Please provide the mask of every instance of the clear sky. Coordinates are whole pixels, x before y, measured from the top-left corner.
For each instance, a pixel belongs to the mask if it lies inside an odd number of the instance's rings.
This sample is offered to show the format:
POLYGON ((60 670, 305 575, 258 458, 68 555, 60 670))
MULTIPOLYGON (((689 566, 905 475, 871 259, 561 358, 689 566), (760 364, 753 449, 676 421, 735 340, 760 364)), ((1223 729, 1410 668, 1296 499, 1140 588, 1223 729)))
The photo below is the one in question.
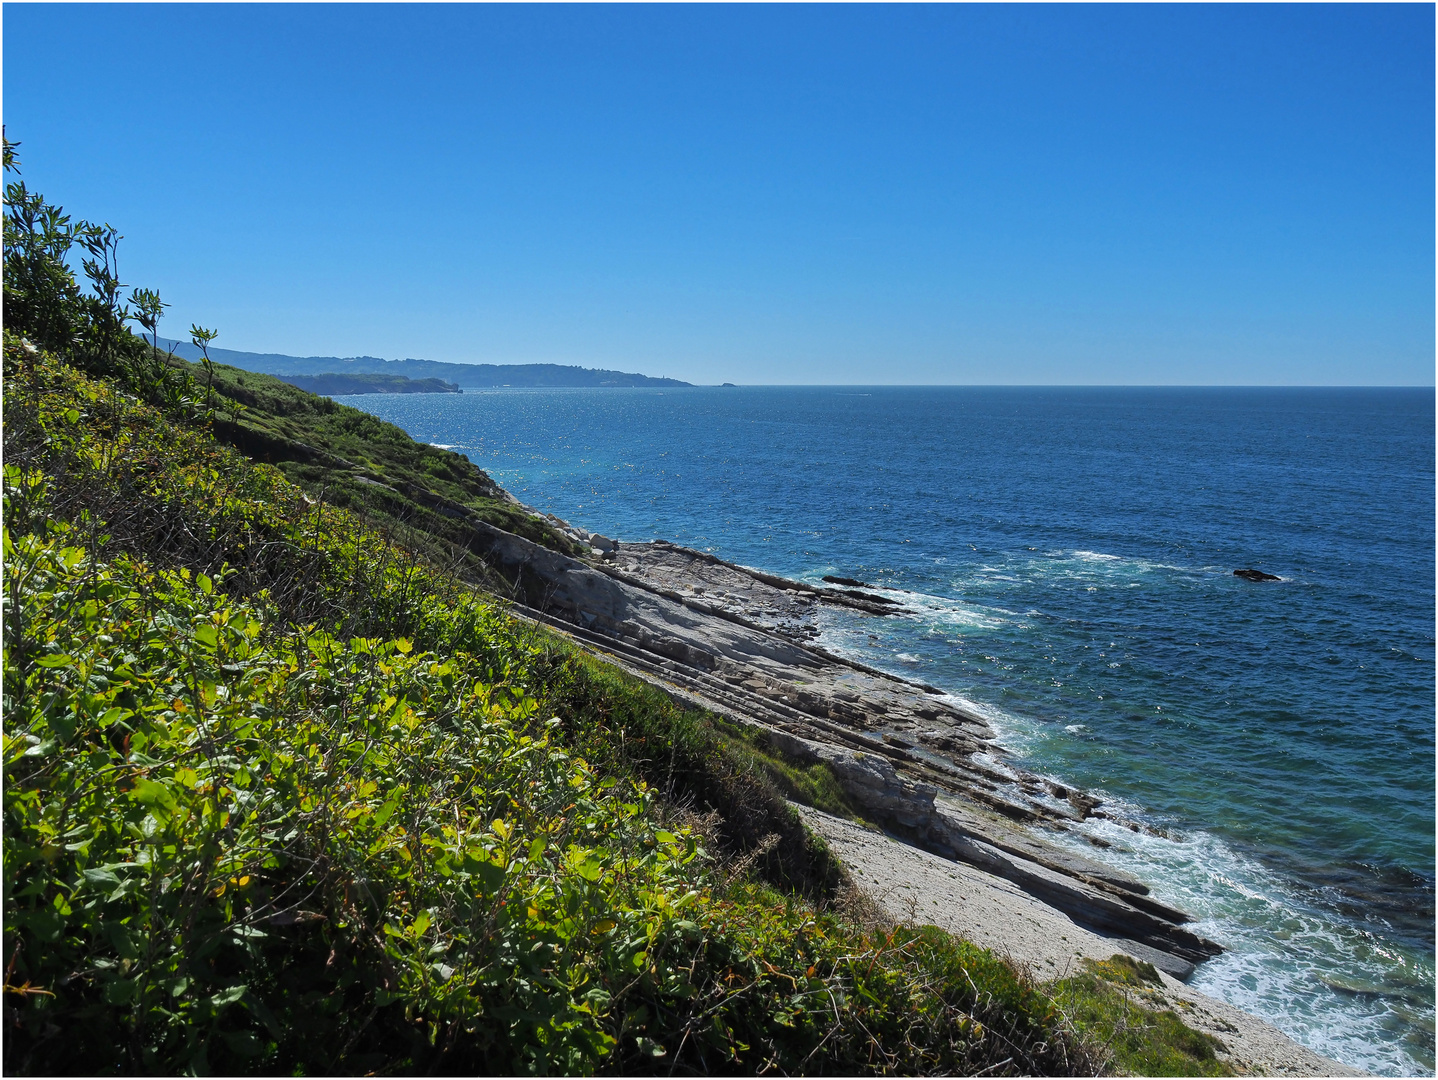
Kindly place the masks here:
POLYGON ((3 5, 4 119, 28 183, 76 214, 119 226, 124 280, 157 288, 172 305, 161 332, 184 337, 192 320, 220 330, 217 345, 242 350, 480 362, 558 362, 666 375, 703 383, 1434 384, 1434 6, 431 6, 59 5, 3 5))

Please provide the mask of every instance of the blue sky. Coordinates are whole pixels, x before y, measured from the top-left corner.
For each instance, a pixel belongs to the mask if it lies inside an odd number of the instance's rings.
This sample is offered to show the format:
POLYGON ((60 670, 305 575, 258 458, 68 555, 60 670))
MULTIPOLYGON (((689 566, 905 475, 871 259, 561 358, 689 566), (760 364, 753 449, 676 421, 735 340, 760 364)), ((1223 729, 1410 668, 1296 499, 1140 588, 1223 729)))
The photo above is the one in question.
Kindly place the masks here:
POLYGON ((1434 383, 1434 10, 1432 6, 460 6, 7 5, 3 8, 4 118, 28 183, 75 213, 119 226, 124 279, 157 288, 172 306, 161 331, 180 337, 192 321, 219 328, 222 347, 301 354, 407 356, 461 362, 556 362, 639 371, 705 383, 1422 384, 1434 383))

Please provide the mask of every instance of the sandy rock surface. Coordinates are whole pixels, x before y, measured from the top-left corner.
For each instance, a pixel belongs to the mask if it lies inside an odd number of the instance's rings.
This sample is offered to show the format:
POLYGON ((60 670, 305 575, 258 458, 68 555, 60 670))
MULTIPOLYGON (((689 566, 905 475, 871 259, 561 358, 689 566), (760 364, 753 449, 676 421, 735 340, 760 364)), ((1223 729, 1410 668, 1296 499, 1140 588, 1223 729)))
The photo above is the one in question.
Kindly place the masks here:
MULTIPOLYGON (((962 863, 951 861, 812 808, 795 806, 808 826, 823 838, 869 895, 896 920, 916 924, 931 924, 983 946, 1029 970, 1040 983, 1072 974, 1084 958, 1102 960, 1128 950, 1123 939, 1107 938, 1087 930, 1009 882, 962 863)), ((1175 978, 1161 974, 1164 988, 1149 995, 1155 1008, 1173 1008, 1189 1026, 1217 1037, 1228 1048, 1224 1056, 1237 1070, 1254 1075, 1295 1076, 1359 1076, 1367 1074, 1323 1057, 1297 1043, 1272 1026, 1229 1005, 1193 991, 1175 978)))

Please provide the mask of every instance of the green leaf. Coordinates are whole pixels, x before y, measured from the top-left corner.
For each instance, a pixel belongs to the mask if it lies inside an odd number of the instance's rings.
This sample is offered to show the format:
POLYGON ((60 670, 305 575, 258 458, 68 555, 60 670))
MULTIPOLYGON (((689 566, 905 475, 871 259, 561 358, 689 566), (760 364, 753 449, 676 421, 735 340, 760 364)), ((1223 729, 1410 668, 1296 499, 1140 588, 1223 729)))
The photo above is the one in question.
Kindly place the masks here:
POLYGON ((162 808, 167 811, 173 811, 176 804, 173 796, 169 789, 164 784, 146 779, 140 779, 129 793, 130 798, 134 801, 153 808, 162 808))
POLYGON ((102 867, 84 870, 82 875, 87 884, 106 889, 113 889, 121 884, 120 878, 110 869, 102 867))
POLYGON ((104 925, 106 935, 115 951, 121 958, 133 960, 139 958, 141 951, 136 936, 128 925, 114 921, 107 921, 104 925))
POLYGON ((56 668, 70 666, 74 665, 74 658, 68 654, 52 654, 37 658, 34 662, 37 666, 44 668, 56 668))
POLYGON ((118 707, 112 707, 100 716, 97 721, 98 727, 105 728, 133 714, 130 710, 118 707))
POLYGON ((257 1057, 264 1053, 265 1045, 261 1039, 253 1032, 249 1031, 223 1032, 223 1037, 230 1050, 240 1057, 252 1058, 257 1057))
POLYGON ((383 827, 398 807, 399 803, 398 798, 391 798, 384 803, 374 814, 373 820, 376 827, 383 827))
POLYGON ((226 989, 212 996, 208 1000, 210 1005, 217 1009, 225 1007, 238 1001, 244 996, 247 989, 247 985, 241 984, 226 989))
POLYGON ((117 979, 106 984, 103 993, 104 1000, 110 1005, 121 1005, 130 1003, 137 997, 138 985, 137 980, 125 979, 117 979))
POLYGON ((24 923, 37 939, 44 943, 52 943, 58 940, 65 927, 64 917, 52 907, 42 907, 21 918, 24 923))
POLYGON ((487 860, 480 860, 474 870, 474 876, 478 878, 484 892, 491 894, 497 892, 503 883, 506 876, 506 867, 487 860))

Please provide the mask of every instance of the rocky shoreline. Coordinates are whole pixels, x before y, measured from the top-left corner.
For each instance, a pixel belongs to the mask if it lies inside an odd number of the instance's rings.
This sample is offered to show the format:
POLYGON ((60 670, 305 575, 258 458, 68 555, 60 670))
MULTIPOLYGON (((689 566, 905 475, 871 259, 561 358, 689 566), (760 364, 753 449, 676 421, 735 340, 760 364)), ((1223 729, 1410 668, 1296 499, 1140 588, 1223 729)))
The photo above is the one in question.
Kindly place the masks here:
MULTIPOLYGON (((1155 900, 1142 880, 1046 839, 1091 817, 1107 817, 1136 831, 1145 826, 1119 817, 1092 794, 1038 776, 1009 761, 988 724, 946 693, 834 655, 816 644, 822 609, 837 606, 880 618, 904 612, 904 603, 853 587, 859 582, 820 587, 778 577, 663 541, 621 544, 544 515, 589 556, 571 558, 474 520, 494 566, 519 585, 525 600, 517 609, 680 699, 753 728, 770 749, 797 764, 827 763, 880 842, 936 856, 1040 906, 1111 953, 1120 951, 1153 964, 1171 981, 1184 979, 1222 948, 1186 928, 1192 917, 1155 900)), ((1352 1071, 1302 1049, 1254 1018, 1270 1044, 1289 1048, 1257 1067, 1295 1075, 1348 1075, 1352 1071)), ((1034 951, 1021 941, 999 941, 1015 957, 1034 951)), ((966 897, 958 890, 944 900, 962 911, 966 897)), ((1224 1015, 1246 1016, 1218 1002, 1207 1003, 1224 1015)))

